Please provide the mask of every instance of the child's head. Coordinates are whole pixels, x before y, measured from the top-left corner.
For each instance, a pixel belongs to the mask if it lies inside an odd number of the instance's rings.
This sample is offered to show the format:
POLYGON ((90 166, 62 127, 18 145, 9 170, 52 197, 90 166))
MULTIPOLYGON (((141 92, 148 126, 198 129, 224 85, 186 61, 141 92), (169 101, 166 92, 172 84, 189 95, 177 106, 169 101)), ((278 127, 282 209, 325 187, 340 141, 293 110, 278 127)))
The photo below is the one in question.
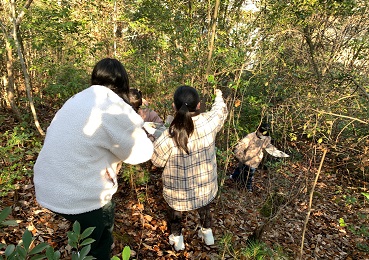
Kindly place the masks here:
POLYGON ((169 128, 169 132, 174 141, 179 148, 184 150, 188 155, 189 151, 187 145, 188 139, 194 130, 194 125, 191 117, 195 115, 200 106, 200 100, 199 96, 197 92, 193 87, 187 86, 181 86, 177 88, 174 94, 174 104, 176 111, 175 116, 169 128))
POLYGON ((137 112, 140 107, 142 104, 142 92, 139 90, 132 88, 129 91, 128 97, 131 104, 135 111, 137 112))
POLYGON ((182 86, 178 87, 174 94, 174 101, 175 109, 178 111, 183 107, 185 106, 189 112, 194 112, 199 109, 199 104, 200 100, 198 92, 192 87, 184 85, 185 86, 182 86))
POLYGON ((106 58, 99 61, 95 66, 92 72, 91 77, 91 85, 101 85, 109 88, 121 97, 128 103, 129 82, 128 75, 122 63, 115 59, 106 58))
POLYGON ((269 131, 270 127, 269 124, 265 123, 263 123, 258 127, 257 131, 257 135, 260 137, 270 136, 269 135, 269 131))

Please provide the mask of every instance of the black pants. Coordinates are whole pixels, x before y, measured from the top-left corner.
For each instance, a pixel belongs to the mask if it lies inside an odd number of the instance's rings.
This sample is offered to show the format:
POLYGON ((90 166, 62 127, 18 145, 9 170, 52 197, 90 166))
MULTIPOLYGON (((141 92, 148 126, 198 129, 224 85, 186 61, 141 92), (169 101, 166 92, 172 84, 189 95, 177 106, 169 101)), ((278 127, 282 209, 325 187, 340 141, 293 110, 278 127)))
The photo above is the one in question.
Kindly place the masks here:
POLYGON ((81 234, 87 227, 96 227, 90 236, 90 238, 96 239, 91 245, 91 250, 88 255, 95 257, 98 260, 111 260, 111 247, 113 243, 113 237, 112 233, 114 224, 114 216, 115 202, 110 202, 99 209, 84 213, 75 215, 63 214, 57 213, 73 223, 77 220, 80 224, 81 228, 81 234))
POLYGON ((254 174, 256 170, 256 168, 253 168, 247 165, 240 163, 239 163, 237 168, 234 171, 231 178, 243 184, 246 184, 246 188, 249 190, 252 190, 252 185, 254 174))
MULTIPOLYGON (((168 208, 168 217, 170 230, 172 235, 178 236, 181 234, 182 228, 181 221, 182 223, 182 216, 183 212, 174 210, 169 205, 168 208)), ((210 211, 210 204, 207 205, 201 208, 197 209, 200 219, 200 223, 201 227, 206 228, 211 228, 212 224, 212 219, 210 211)))

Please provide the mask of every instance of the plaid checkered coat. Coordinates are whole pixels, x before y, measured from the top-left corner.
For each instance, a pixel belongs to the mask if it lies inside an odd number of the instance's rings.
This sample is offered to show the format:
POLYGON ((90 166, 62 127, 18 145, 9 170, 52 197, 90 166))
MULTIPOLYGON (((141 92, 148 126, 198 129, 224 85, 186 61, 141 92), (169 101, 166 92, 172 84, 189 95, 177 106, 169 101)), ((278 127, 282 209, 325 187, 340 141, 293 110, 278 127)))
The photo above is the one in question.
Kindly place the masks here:
POLYGON ((152 159, 152 163, 159 167, 164 167, 162 176, 163 182, 163 196, 169 206, 178 211, 187 211, 200 208, 208 204, 215 198, 218 189, 217 176, 217 168, 215 142, 216 135, 222 127, 227 116, 228 112, 226 105, 221 95, 217 95, 210 111, 196 116, 192 117, 194 123, 195 129, 193 133, 189 138, 188 143, 189 154, 178 148, 167 130, 154 142, 154 153, 152 159))

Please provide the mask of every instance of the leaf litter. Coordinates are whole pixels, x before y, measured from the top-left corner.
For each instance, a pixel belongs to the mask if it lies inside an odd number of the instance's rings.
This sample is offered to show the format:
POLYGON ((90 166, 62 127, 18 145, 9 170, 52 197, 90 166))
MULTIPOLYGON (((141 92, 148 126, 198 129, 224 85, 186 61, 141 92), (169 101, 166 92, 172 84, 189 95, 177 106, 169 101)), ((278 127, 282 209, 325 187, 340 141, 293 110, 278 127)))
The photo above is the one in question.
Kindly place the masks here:
MULTIPOLYGON (((199 220, 196 211, 191 211, 184 214, 183 225, 183 233, 186 247, 184 251, 176 252, 168 242, 169 232, 168 225, 166 221, 166 206, 161 194, 161 178, 160 171, 152 173, 148 184, 143 187, 132 187, 121 179, 119 190, 115 195, 116 207, 113 254, 119 256, 126 245, 130 246, 133 259, 235 259, 234 254, 247 246, 247 238, 253 234, 254 230, 267 220, 259 213, 268 195, 271 182, 276 183, 282 178, 296 179, 301 173, 303 167, 297 167, 291 164, 288 175, 273 174, 269 171, 258 171, 255 176, 256 192, 250 193, 230 180, 226 180, 220 186, 219 196, 212 202, 213 231, 216 242, 214 246, 206 246, 197 234, 199 220), (230 235, 230 240, 225 247, 225 237, 230 235), (137 199, 139 194, 144 194, 144 198, 137 199)), ((357 245, 361 243, 368 244, 368 238, 354 234, 345 227, 339 225, 339 219, 343 218, 348 223, 369 227, 368 218, 359 218, 368 214, 368 203, 363 202, 364 207, 360 207, 356 204, 349 205, 345 203, 343 195, 337 192, 337 187, 343 184, 341 178, 334 175, 321 175, 312 204, 312 211, 307 226, 302 259, 369 259, 368 252, 358 250, 357 245)), ((68 259, 71 247, 67 245, 67 231, 71 228, 71 224, 61 217, 39 206, 35 199, 32 179, 25 177, 19 184, 17 190, 2 198, 1 207, 13 206, 12 219, 18 220, 18 226, 3 227, 0 231, 0 242, 7 244, 17 244, 21 239, 25 229, 30 230, 37 242, 46 242, 61 252, 61 259, 68 259)), ((307 212, 308 194, 306 189, 284 207, 279 215, 263 234, 262 239, 269 247, 274 248, 279 244, 288 259, 296 259, 300 251, 302 231, 307 212)), ((367 183, 356 184, 351 186, 347 183, 345 189, 353 189, 352 187, 367 187, 367 183)), ((352 190, 353 197, 361 192, 352 190)))

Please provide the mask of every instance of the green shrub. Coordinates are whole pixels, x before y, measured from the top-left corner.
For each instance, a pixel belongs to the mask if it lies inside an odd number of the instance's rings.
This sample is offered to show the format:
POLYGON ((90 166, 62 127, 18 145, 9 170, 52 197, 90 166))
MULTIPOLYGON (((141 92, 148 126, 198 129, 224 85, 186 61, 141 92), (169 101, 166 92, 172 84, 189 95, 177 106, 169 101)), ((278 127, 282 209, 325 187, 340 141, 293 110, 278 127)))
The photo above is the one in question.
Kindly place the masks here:
POLYGON ((231 232, 227 231, 219 240, 219 244, 220 254, 218 255, 228 255, 232 257, 232 259, 248 259, 253 260, 258 259, 288 259, 288 258, 283 251, 283 247, 282 249, 281 246, 277 245, 272 248, 268 247, 264 242, 256 240, 252 240, 247 243, 246 247, 241 248, 237 248, 237 243, 235 246, 235 241, 237 241, 233 236, 231 232))
POLYGON ((123 180, 129 183, 131 187, 138 185, 138 186, 147 184, 150 178, 150 175, 148 169, 148 163, 142 163, 144 164, 135 165, 123 164, 121 172, 122 172, 122 176, 123 180))
MULTIPOLYGON (((0 260, 6 259, 11 260, 18 260, 29 259, 32 255, 32 259, 43 259, 44 255, 38 254, 50 246, 46 243, 41 243, 31 249, 30 248, 33 241, 32 235, 30 231, 26 230, 22 237, 22 241, 16 245, 12 244, 8 245, 0 243, 0 249, 5 248, 4 257, 0 255, 0 260)), ((13 220, 4 220, 9 216, 11 212, 11 207, 7 207, 0 212, 0 226, 4 226, 17 225, 17 223, 13 220)), ((58 258, 47 258, 50 259, 60 259, 58 258)))
MULTIPOLYGON (((359 212, 358 211, 357 216, 359 220, 359 223, 346 223, 344 219, 342 218, 339 219, 339 225, 342 227, 346 227, 354 236, 358 237, 357 241, 363 241, 361 242, 357 242, 356 246, 358 250, 365 252, 369 252, 369 227, 367 226, 368 214, 359 212)), ((346 202, 346 206, 351 208, 352 204, 359 204, 360 207, 365 207, 365 204, 369 202, 369 193, 363 192, 360 194, 364 196, 364 203, 359 200, 353 197, 349 196, 343 196, 346 202)))
MULTIPOLYGON (((48 243, 42 242, 31 249, 34 239, 30 231, 26 230, 23 235, 21 241, 16 245, 11 244, 7 245, 0 242, 0 249, 5 248, 4 256, 0 255, 0 260, 24 260, 28 259, 35 260, 41 259, 56 260, 60 260, 60 252, 53 249, 48 243)), ((68 244, 73 248, 72 256, 72 260, 91 260, 96 258, 87 255, 91 250, 91 245, 95 240, 89 237, 95 228, 96 227, 90 227, 81 232, 80 224, 76 221, 73 225, 73 230, 67 232, 68 240, 68 244)), ((11 207, 7 207, 0 212, 0 227, 17 225, 17 222, 13 220, 5 220, 11 213, 11 207)), ((127 245, 122 252, 122 260, 128 260, 130 257, 130 249, 127 245)), ((120 260, 115 255, 111 260, 120 260)))
POLYGON ((250 242, 249 245, 241 250, 241 255, 246 259, 257 259, 255 260, 269 259, 273 254, 273 252, 270 248, 269 249, 265 243, 258 241, 252 241, 254 242, 250 242))
POLYGON ((42 145, 40 141, 34 135, 32 131, 17 125, 12 131, 7 131, 0 135, 0 141, 3 145, 0 146, 0 154, 2 171, 0 173, 0 189, 1 191, 0 196, 3 196, 10 191, 15 189, 15 183, 25 177, 30 177, 33 173, 33 166, 42 145))
MULTIPOLYGON (((122 260, 129 260, 131 251, 129 246, 125 246, 122 252, 121 257, 122 255, 122 260)), ((113 260, 118 260, 120 259, 116 256, 114 256, 110 259, 113 260)))
POLYGON ((50 104, 50 103, 59 108, 67 100, 74 95, 89 86, 89 79, 87 74, 85 70, 78 69, 74 67, 70 66, 64 66, 55 71, 50 71, 51 76, 55 79, 49 83, 47 87, 42 90, 43 98, 46 99, 46 104, 50 104))

